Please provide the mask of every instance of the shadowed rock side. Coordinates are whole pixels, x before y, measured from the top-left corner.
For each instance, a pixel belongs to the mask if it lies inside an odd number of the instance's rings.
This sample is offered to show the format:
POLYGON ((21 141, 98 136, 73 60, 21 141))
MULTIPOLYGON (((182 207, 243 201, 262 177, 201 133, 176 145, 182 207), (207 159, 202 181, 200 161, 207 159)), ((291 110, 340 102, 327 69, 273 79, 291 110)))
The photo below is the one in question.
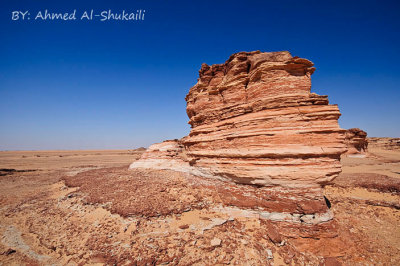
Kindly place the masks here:
MULTIPOLYGON (((133 163, 130 168, 145 168, 174 170, 200 176, 241 184, 255 185, 267 195, 264 204, 261 195, 250 195, 245 187, 236 190, 235 198, 240 198, 245 202, 254 196, 258 201, 247 208, 259 210, 261 218, 263 213, 277 213, 263 218, 291 216, 295 215, 298 223, 304 223, 307 214, 307 224, 315 224, 324 223, 333 219, 324 200, 321 187, 337 177, 341 170, 340 155, 346 151, 344 140, 344 130, 339 127, 337 121, 340 115, 337 105, 330 105, 326 96, 321 96, 311 92, 311 75, 314 71, 313 63, 305 59, 291 56, 289 52, 279 52, 263 53, 256 51, 233 54, 225 63, 210 66, 203 64, 200 70, 197 84, 191 88, 186 98, 187 104, 187 112, 192 129, 189 135, 179 140, 171 140, 152 145, 143 155, 141 159, 133 163)), ((232 206, 241 206, 240 202, 232 200, 232 206)))

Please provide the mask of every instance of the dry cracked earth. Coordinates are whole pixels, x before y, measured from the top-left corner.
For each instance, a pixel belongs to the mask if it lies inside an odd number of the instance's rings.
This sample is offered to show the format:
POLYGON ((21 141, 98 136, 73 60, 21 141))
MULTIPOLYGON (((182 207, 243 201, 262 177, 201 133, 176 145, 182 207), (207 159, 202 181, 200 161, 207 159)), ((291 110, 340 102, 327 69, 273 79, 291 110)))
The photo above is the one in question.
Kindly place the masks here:
POLYGON ((400 265, 400 150, 371 146, 367 157, 342 157, 343 173, 330 185, 325 187, 325 193, 335 217, 341 242, 319 243, 319 238, 299 239, 283 236, 272 222, 260 218, 257 213, 233 206, 231 202, 240 186, 170 171, 142 170, 128 171, 128 165, 140 156, 143 150, 99 151, 34 151, 0 152, 0 265, 105 265, 221 265, 225 264, 246 265, 400 265))

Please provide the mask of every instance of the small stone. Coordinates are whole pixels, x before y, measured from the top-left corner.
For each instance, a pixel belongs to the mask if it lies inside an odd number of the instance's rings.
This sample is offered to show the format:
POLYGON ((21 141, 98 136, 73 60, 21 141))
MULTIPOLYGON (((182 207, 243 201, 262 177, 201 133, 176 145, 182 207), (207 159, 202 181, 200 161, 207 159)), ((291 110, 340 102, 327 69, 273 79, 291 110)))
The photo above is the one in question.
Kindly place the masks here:
POLYGON ((266 249, 266 250, 268 257, 266 258, 270 259, 273 259, 273 255, 271 250, 270 249, 266 249))
POLYGON ((6 254, 7 256, 16 252, 17 251, 13 249, 9 249, 5 252, 5 256, 6 254))
POLYGON ((178 227, 181 229, 188 229, 189 227, 189 225, 185 224, 181 225, 178 227))
POLYGON ((220 246, 222 241, 220 240, 222 239, 217 238, 213 238, 211 241, 211 246, 215 247, 220 246))
POLYGON ((282 243, 283 240, 280 233, 278 231, 272 224, 268 223, 267 224, 267 230, 268 228, 267 234, 271 241, 275 244, 282 243))

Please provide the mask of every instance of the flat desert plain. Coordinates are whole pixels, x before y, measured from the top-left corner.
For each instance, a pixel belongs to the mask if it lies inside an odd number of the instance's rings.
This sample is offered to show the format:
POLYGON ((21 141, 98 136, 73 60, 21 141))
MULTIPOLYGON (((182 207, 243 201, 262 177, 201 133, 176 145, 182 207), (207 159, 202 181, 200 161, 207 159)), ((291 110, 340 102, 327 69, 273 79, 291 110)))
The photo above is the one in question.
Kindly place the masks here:
POLYGON ((198 178, 171 171, 142 170, 128 171, 129 164, 140 157, 144 150, 54 151, 0 151, 0 264, 40 264, 100 265, 105 264, 132 265, 161 264, 197 265, 238 264, 259 265, 314 264, 324 257, 326 263, 350 265, 400 265, 400 150, 371 146, 366 156, 342 157, 343 172, 332 184, 325 187, 325 196, 329 201, 340 232, 348 241, 344 247, 334 247, 335 254, 330 253, 333 247, 323 246, 318 250, 318 239, 315 245, 292 242, 288 239, 280 239, 280 243, 274 243, 268 222, 251 213, 233 209, 221 209, 219 204, 230 196, 220 188, 216 181, 198 178))

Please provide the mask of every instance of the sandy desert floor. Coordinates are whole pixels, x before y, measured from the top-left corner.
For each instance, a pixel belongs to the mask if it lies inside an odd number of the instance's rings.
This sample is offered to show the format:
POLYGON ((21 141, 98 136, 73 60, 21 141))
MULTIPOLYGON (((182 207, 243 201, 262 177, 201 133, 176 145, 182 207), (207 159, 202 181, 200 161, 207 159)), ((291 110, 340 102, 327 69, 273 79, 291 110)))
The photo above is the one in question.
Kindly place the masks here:
POLYGON ((229 197, 218 183, 174 172, 146 171, 128 171, 128 164, 141 156, 142 150, 99 151, 30 151, 0 152, 0 264, 40 264, 98 265, 107 264, 130 265, 221 265, 225 264, 248 265, 325 264, 332 265, 400 265, 400 150, 388 150, 371 147, 367 158, 342 157, 343 173, 334 183, 325 188, 325 194, 331 203, 340 234, 345 235, 349 246, 335 247, 336 253, 330 254, 329 248, 310 252, 309 247, 277 236, 268 221, 262 220, 255 215, 232 208, 221 208, 221 203, 229 197))

